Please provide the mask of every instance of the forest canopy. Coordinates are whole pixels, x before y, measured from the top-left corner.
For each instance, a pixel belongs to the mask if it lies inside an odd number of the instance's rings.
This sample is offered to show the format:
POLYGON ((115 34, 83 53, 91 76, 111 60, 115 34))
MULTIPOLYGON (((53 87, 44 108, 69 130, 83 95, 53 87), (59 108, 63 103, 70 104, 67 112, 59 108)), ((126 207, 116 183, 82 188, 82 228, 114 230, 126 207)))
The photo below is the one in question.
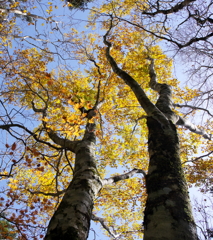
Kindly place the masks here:
MULTIPOLYGON (((171 222, 180 217, 190 223, 187 229, 196 229, 190 208, 187 186, 197 186, 203 192, 209 192, 212 186, 212 110, 212 33, 211 2, 198 0, 166 1, 131 1, 125 0, 95 1, 0 1, 0 42, 1 111, 0 122, 1 138, 1 167, 0 171, 1 189, 0 195, 1 219, 0 233, 11 231, 4 239, 12 239, 16 235, 20 239, 57 239, 54 231, 56 225, 65 239, 87 239, 89 233, 95 240, 100 231, 111 239, 154 239, 148 231, 151 227, 154 206, 165 206, 170 215, 166 219, 171 222), (93 220, 101 230, 90 226, 93 220), (174 198, 183 203, 178 206, 174 198)), ((204 239, 210 233, 204 228, 200 237, 204 239)), ((187 239, 199 239, 194 231, 187 239)), ((161 231, 159 226, 154 234, 157 240, 161 231)), ((175 235, 174 239, 178 239, 181 235, 175 235)), ((177 231, 181 225, 177 224, 177 231)))

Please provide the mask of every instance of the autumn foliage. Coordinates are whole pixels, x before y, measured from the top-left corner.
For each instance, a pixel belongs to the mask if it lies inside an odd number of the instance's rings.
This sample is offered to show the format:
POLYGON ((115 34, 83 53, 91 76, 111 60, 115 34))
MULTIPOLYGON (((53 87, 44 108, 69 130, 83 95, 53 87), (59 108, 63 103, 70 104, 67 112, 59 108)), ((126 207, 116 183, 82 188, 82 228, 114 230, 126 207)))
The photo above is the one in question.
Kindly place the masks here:
MULTIPOLYGON (((101 179, 129 172, 133 169, 141 169, 147 173, 149 161, 147 146, 148 132, 146 124, 146 113, 141 107, 132 91, 112 70, 106 56, 106 47, 103 42, 103 36, 109 29, 113 13, 113 28, 108 38, 112 45, 111 54, 120 67, 134 78, 146 93, 151 102, 155 103, 158 97, 157 93, 151 89, 149 85, 150 77, 149 73, 150 57, 155 60, 155 71, 159 82, 172 86, 173 100, 174 104, 193 104, 199 96, 203 94, 198 88, 182 84, 173 75, 173 61, 171 57, 167 56, 161 47, 159 39, 133 24, 128 24, 129 20, 135 24, 140 10, 145 8, 148 2, 138 1, 136 5, 129 1, 110 1, 92 9, 88 15, 89 20, 85 31, 68 21, 63 23, 57 16, 67 7, 67 2, 56 1, 50 1, 39 4, 33 1, 21 1, 13 5, 8 3, 7 8, 20 10, 20 6, 25 6, 25 12, 36 20, 31 23, 19 18, 13 13, 8 13, 7 20, 1 20, 0 25, 1 41, 0 45, 1 105, 0 128, 2 132, 1 143, 1 181, 0 204, 1 212, 0 217, 13 226, 9 234, 5 239, 12 239, 13 234, 17 234, 17 239, 43 239, 50 219, 56 210, 73 178, 73 172, 75 168, 75 155, 65 147, 56 144, 50 136, 51 130, 63 139, 74 141, 81 141, 84 136, 87 120, 87 113, 81 109, 92 109, 97 101, 98 92, 101 105, 92 121, 96 121, 96 141, 95 156, 98 171, 101 179), (45 9, 45 14, 40 19, 41 12, 37 9, 45 9), (128 16, 132 16, 128 21, 121 21, 128 16)), ((143 233, 142 221, 146 198, 145 180, 143 174, 136 174, 131 178, 104 186, 98 194, 94 202, 94 214, 104 219, 111 232, 117 234, 122 239, 142 239, 143 233)), ((209 177, 212 170, 212 142, 179 126, 180 150, 181 158, 188 183, 202 185, 203 189, 211 184, 209 177), (205 154, 207 158, 198 157, 205 154)), ((197 125, 202 124, 201 128, 211 134, 212 120, 205 115, 202 122, 197 117, 197 108, 184 112, 177 108, 173 108, 179 115, 194 120, 197 125)), ((114 236, 102 226, 104 232, 111 240, 114 236)), ((0 221, 0 233, 8 230, 0 221)), ((80 7, 85 7, 85 1, 79 1, 80 7)), ((74 0, 71 7, 79 7, 74 0)))

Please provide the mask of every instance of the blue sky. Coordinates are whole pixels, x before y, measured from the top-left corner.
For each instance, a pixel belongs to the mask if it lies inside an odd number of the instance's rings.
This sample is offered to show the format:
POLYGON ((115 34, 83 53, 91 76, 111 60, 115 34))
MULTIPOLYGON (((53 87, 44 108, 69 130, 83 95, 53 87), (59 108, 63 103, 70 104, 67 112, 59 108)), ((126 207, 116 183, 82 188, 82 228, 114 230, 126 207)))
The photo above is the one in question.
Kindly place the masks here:
MULTIPOLYGON (((65 19, 67 19, 67 15, 77 20, 78 19, 82 20, 87 18, 88 11, 77 11, 75 10, 71 11, 67 8, 62 8, 62 2, 60 7, 59 5, 59 9, 56 10, 57 20, 59 21, 65 19)), ((102 240, 109 239, 103 235, 99 229, 100 229, 100 224, 98 223, 93 223, 92 221, 91 228, 95 230, 97 234, 95 238, 94 235, 93 231, 90 232, 89 240, 94 240, 92 239, 100 240, 98 239, 102 240)), ((27 22, 24 23, 21 23, 23 27, 24 32, 23 30, 23 35, 29 35, 36 36, 35 27, 34 25, 28 26, 27 22), (25 30, 24 28, 25 26, 26 28, 25 30)), ((186 80, 186 76, 184 74, 180 74, 180 70, 182 69, 182 65, 181 67, 177 65, 176 67, 177 71, 176 70, 178 79, 181 79, 181 81, 185 81, 186 80)), ((42 27, 43 20, 38 20, 36 26, 37 27, 39 31, 46 31, 46 25, 42 27)), ((79 20, 78 22, 72 26, 74 27, 78 26, 78 30, 85 30, 83 26, 82 25, 84 25, 84 23, 80 24, 79 20)), ((201 197, 200 193, 198 193, 196 189, 192 189, 194 190, 190 190, 192 196, 193 195, 201 197)), ((55 64, 54 62, 49 65, 50 69, 54 68, 57 64, 58 63, 55 64)), ((53 36, 57 42, 57 30, 52 36, 53 36)), ((40 14, 39 10, 35 10, 35 14, 41 15, 40 14)), ((9 139, 11 138, 8 135, 8 139, 9 143, 14 141, 9 139)), ((52 46, 51 50, 55 51, 55 50, 52 46)), ((29 44, 30 48, 31 47, 33 45, 29 44)), ((66 29, 62 31, 66 31, 66 29)), ((122 169, 120 169, 121 171, 122 173, 122 169)), ((13 46, 16 47, 16 45, 13 46)), ((33 126, 28 126, 31 127, 33 126)))

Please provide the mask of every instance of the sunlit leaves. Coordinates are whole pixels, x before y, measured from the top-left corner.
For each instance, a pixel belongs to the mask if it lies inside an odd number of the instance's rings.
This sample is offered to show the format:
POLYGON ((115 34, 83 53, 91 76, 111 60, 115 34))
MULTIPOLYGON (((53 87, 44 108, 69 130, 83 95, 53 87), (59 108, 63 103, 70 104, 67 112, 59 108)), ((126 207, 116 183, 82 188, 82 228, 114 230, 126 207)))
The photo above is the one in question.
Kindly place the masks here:
MULTIPOLYGON (((52 1, 48 1, 44 9, 50 20, 51 32, 56 31, 55 49, 46 47, 47 43, 51 40, 47 30, 36 33, 36 39, 42 40, 40 36, 45 36, 41 46, 36 41, 35 47, 23 45, 24 39, 20 38, 19 47, 10 49, 13 37, 21 31, 16 27, 14 19, 0 24, 1 40, 0 73, 2 77, 2 86, 1 93, 6 103, 25 110, 19 114, 24 118, 22 124, 27 126, 36 135, 30 137, 25 131, 16 141, 6 139, 3 145, 4 153, 10 158, 9 165, 14 164, 13 175, 8 181, 9 189, 2 191, 6 201, 0 206, 12 213, 8 215, 9 220, 23 225, 22 230, 29 234, 24 226, 38 224, 41 229, 45 226, 63 195, 60 191, 64 191, 70 183, 74 166, 74 155, 66 149, 62 149, 51 141, 48 135, 48 130, 56 131, 58 135, 70 140, 81 140, 84 133, 86 122, 86 113, 82 113, 79 109, 83 107, 87 109, 93 108, 97 99, 98 85, 100 80, 100 100, 104 100, 97 114, 97 140, 96 157, 98 169, 102 178, 121 173, 136 168, 147 170, 148 164, 146 116, 131 90, 117 75, 113 73, 106 58, 102 36, 109 28, 110 20, 113 15, 113 28, 109 36, 109 40, 112 44, 111 54, 122 69, 129 73, 142 87, 154 104, 157 99, 158 95, 149 88, 148 57, 152 57, 155 61, 155 70, 159 82, 171 84, 173 92, 173 100, 176 104, 191 101, 201 93, 188 87, 180 89, 178 80, 172 76, 172 60, 166 56, 157 44, 157 40, 141 30, 141 28, 130 26, 118 19, 128 15, 133 22, 139 19, 138 10, 146 9, 146 4, 142 1, 133 2, 129 0, 121 1, 117 0, 104 3, 99 9, 93 8, 86 30, 82 32, 71 25, 58 38, 62 25, 51 26, 51 16, 57 8, 52 1), (78 61, 80 68, 79 70, 67 61, 63 54, 78 61), (13 213, 14 203, 18 203, 17 212, 13 213), (46 115, 42 115, 41 109, 46 109, 46 115), (62 53, 59 49, 66 49, 62 53)), ((122 239, 142 239, 141 220, 143 216, 143 209, 146 196, 143 177, 139 175, 133 179, 126 180, 110 186, 105 186, 97 198, 95 205, 95 211, 101 210, 109 226, 120 234, 122 239)), ((187 175, 188 180, 192 183, 201 183, 210 177, 212 169, 212 159, 210 154, 208 159, 191 162, 200 149, 203 153, 213 151, 211 143, 201 148, 203 141, 199 136, 180 128, 179 132, 181 144, 180 153, 187 175)), ((21 120, 12 114, 12 119, 3 117, 3 124, 21 120)), ((37 9, 33 3, 22 12, 26 13, 37 9)), ((209 122, 205 127, 210 131, 213 123, 209 122)), ((9 174, 5 169, 1 174, 9 174)), ((18 8, 16 3, 12 8, 18 8)), ((45 22, 37 24, 44 26, 45 22)))
POLYGON ((113 230, 116 229, 116 233, 121 235, 121 239, 132 239, 132 234, 134 234, 135 238, 138 239, 142 237, 142 227, 140 224, 140 220, 143 215, 142 209, 143 207, 141 204, 143 203, 146 197, 145 191, 141 187, 143 184, 142 178, 140 181, 140 175, 139 178, 135 178, 127 180, 123 182, 119 182, 111 186, 107 186, 102 190, 97 202, 95 205, 100 206, 101 204, 101 209, 106 211, 103 211, 103 215, 107 223, 113 230))

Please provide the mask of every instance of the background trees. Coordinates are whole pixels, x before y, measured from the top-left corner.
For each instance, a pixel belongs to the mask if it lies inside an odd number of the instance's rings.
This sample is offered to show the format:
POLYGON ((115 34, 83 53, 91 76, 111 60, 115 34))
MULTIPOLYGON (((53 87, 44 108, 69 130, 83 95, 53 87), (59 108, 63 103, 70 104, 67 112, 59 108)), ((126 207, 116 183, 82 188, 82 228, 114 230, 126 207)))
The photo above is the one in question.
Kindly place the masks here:
MULTIPOLYGON (((211 90, 205 91, 200 87, 193 90, 187 86, 183 91, 179 88, 177 80, 171 76, 171 61, 156 44, 160 38, 164 39, 175 46, 174 50, 194 49, 202 43, 209 44, 210 34, 207 29, 209 21, 204 22, 205 26, 197 31, 198 36, 191 35, 185 40, 178 34, 182 29, 182 36, 187 34, 185 24, 200 21, 191 16, 195 1, 187 1, 168 3, 161 6, 161 2, 145 2, 112 1, 92 10, 88 24, 89 29, 82 33, 74 28, 74 19, 67 25, 74 12, 67 12, 66 16, 58 18, 62 11, 59 4, 49 2, 36 5, 32 2, 13 3, 5 1, 10 10, 1 24, 1 45, 2 103, 1 129, 7 131, 9 135, 2 134, 2 170, 1 175, 5 182, 2 192, 2 211, 11 212, 6 219, 15 224, 21 237, 25 239, 44 237, 46 227, 73 177, 76 170, 74 156, 65 142, 77 143, 83 139, 87 122, 87 110, 92 109, 97 101, 103 101, 96 115, 97 127, 96 135, 97 143, 95 158, 102 185, 122 178, 104 179, 109 170, 119 168, 116 173, 130 173, 122 177, 126 178, 135 173, 144 173, 148 166, 147 142, 146 113, 141 108, 133 93, 124 82, 113 73, 107 59, 102 37, 109 29, 111 20, 114 27, 108 39, 112 44, 111 54, 120 68, 131 75, 144 90, 153 104, 157 99, 157 94, 149 88, 150 76, 149 68, 150 64, 149 55, 154 59, 154 68, 159 82, 173 86, 173 100, 177 107, 188 106, 189 112, 183 112, 182 117, 186 114, 192 116, 199 110, 211 115, 210 109, 206 109, 206 94, 211 95, 211 90), (16 9, 35 17, 31 22, 12 16, 16 9), (174 21, 170 28, 165 24, 174 21), (174 25, 180 17, 178 28, 174 25), (80 62, 69 62, 76 59, 80 62), (96 31, 90 30, 96 26, 96 31), (25 9, 20 10, 21 4, 25 9), (204 97, 205 100, 197 105, 204 97)), ((142 234, 141 224, 146 191, 143 176, 104 186, 94 202, 94 216, 90 215, 94 220, 105 220, 103 225, 111 237, 119 236, 124 239, 140 239, 142 234), (102 215, 97 214, 101 209, 102 215)), ((212 146, 210 142, 193 133, 189 133, 183 128, 179 128, 181 143, 181 156, 188 179, 192 183, 206 182, 210 185, 211 159, 212 146), (200 147, 209 158, 192 157, 200 147)), ((209 134, 212 123, 205 114, 201 127, 209 134)), ((202 10, 206 15, 206 19, 210 17, 205 5, 202 10)), ((207 88, 208 76, 204 81, 207 88)), ((95 133, 86 128, 93 135, 95 133)))

